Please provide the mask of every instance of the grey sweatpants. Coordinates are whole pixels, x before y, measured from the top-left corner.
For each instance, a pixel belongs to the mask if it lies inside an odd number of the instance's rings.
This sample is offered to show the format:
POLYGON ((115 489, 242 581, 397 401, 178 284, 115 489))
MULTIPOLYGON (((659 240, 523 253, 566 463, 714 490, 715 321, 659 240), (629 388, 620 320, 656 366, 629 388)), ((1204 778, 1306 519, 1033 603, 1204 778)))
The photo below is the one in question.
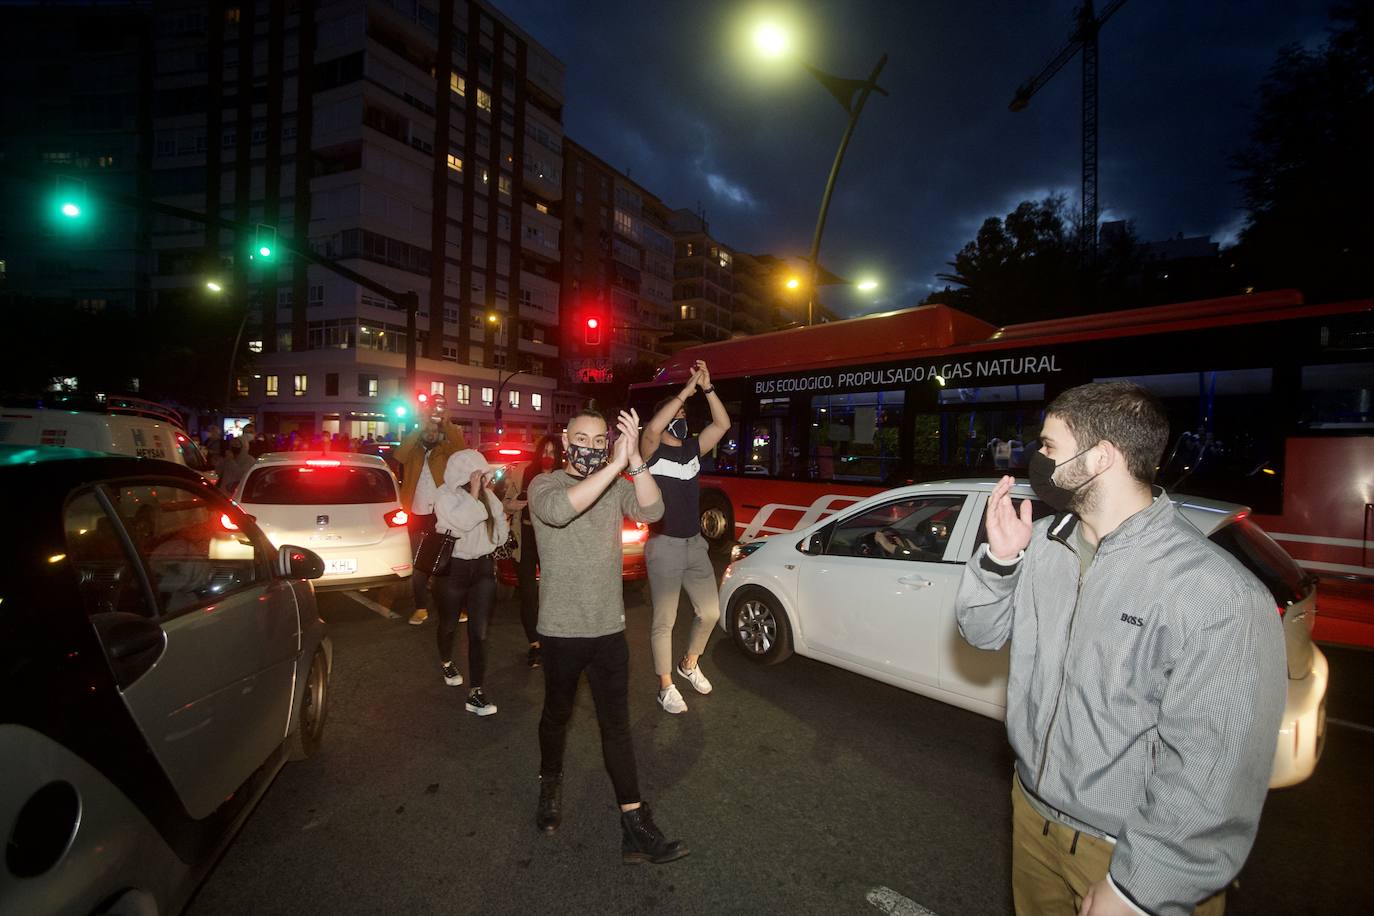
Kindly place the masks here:
POLYGON ((644 548, 653 608, 651 631, 651 646, 655 671, 660 676, 671 675, 673 668, 672 635, 682 590, 686 590, 695 611, 695 615, 686 655, 699 655, 703 653, 712 630, 720 616, 718 587, 704 537, 698 534, 688 538, 651 535, 644 548))

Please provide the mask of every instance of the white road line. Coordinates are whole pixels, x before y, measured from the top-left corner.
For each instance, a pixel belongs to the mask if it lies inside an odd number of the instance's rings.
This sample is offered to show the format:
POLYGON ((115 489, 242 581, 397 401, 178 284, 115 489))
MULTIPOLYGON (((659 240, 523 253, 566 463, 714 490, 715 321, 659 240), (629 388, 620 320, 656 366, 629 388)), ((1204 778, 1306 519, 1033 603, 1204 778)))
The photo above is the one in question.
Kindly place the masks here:
POLYGON ((866 894, 867 902, 881 912, 893 916, 937 916, 932 911, 884 886, 880 886, 870 889, 866 894))
POLYGON ((1367 732, 1374 733, 1374 726, 1372 726, 1341 719, 1328 717, 1326 721, 1328 725, 1334 725, 1346 728, 1367 732))
POLYGON ((396 614, 384 606, 366 597, 360 593, 351 591, 344 594, 386 619, 399 619, 400 615, 396 614))

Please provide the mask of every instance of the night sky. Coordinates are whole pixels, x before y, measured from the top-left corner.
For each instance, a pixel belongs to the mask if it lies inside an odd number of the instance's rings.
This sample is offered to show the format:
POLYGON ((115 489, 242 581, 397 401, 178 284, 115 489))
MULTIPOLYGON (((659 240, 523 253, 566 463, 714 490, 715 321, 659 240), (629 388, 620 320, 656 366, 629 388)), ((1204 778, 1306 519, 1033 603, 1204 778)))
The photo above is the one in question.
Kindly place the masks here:
MULTIPOLYGON (((779 62, 764 70, 739 48, 745 12, 771 8, 807 30, 800 58, 838 76, 863 79, 885 51, 890 59, 879 81, 892 95, 871 97, 846 156, 822 243, 821 262, 847 279, 875 273, 884 283, 876 294, 843 289, 826 293, 826 302, 845 315, 912 305, 940 283, 934 278, 988 216, 1003 215, 1020 201, 1062 191, 1077 209, 1081 178, 1080 57, 1070 62, 1019 114, 1006 108, 1018 85, 1038 71, 1068 41, 1077 0, 1028 3, 979 0, 842 0, 762 6, 716 0, 495 0, 497 6, 566 64, 565 133, 675 207, 704 208, 713 235, 727 245, 758 253, 805 256, 823 188, 847 115, 797 63, 779 62)), ((1328 31, 1327 1, 1131 0, 1108 21, 1100 38, 1099 201, 1103 219, 1130 219, 1144 242, 1185 234, 1232 242, 1244 218, 1228 155, 1245 142, 1260 82, 1283 44, 1321 45, 1328 31)))

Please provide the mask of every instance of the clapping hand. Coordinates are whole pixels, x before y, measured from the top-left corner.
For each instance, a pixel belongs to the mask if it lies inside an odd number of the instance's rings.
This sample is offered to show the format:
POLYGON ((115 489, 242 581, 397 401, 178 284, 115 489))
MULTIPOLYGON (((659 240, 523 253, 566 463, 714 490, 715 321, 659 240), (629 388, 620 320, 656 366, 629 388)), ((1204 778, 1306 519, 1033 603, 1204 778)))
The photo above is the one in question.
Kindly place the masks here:
POLYGON ((633 462, 636 466, 641 463, 639 452, 639 420, 637 412, 632 409, 628 411, 621 411, 618 416, 616 426, 618 434, 614 447, 613 462, 618 470, 622 470, 633 462))
POLYGON ((1029 499, 1022 500, 1018 511, 1013 505, 1010 491, 1015 481, 1012 476, 1004 476, 995 487, 989 498, 986 513, 986 525, 989 551, 996 557, 1003 560, 1013 560, 1029 545, 1032 531, 1032 507, 1029 499))
POLYGON ((703 391, 712 387, 709 371, 705 360, 697 360, 695 364, 694 375, 696 385, 700 387, 703 391))

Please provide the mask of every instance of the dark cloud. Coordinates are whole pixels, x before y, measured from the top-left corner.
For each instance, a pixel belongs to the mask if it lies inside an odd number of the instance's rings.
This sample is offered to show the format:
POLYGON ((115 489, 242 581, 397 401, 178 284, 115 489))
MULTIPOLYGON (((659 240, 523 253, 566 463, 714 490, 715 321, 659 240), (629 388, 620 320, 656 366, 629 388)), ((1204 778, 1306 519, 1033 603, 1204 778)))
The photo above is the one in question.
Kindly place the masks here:
MULTIPOLYGON (((827 224, 821 259, 843 276, 871 269, 884 277, 884 299, 866 302, 829 296, 845 311, 911 305, 936 283, 934 277, 987 216, 1004 214, 1020 200, 1065 192, 1076 207, 1082 170, 1079 110, 1081 67, 1077 57, 1018 114, 1006 109, 1014 90, 1066 43, 1076 0, 1029 4, 935 0, 817 0, 789 10, 811 28, 810 62, 839 76, 863 78, 883 51, 891 55, 880 81, 892 94, 871 99, 848 151, 827 224)), ((809 246, 821 192, 847 116, 800 67, 792 80, 762 82, 739 66, 729 33, 743 3, 714 1, 496 0, 498 7, 566 63, 566 133, 674 206, 705 209, 716 237, 744 250, 803 256, 809 246)), ((1241 200, 1226 158, 1245 141, 1256 90, 1281 45, 1322 43, 1327 24, 1327 0, 1292 0, 1282 3, 1139 0, 1124 5, 1101 32, 1099 201, 1106 217, 1133 219, 1146 240, 1182 233, 1224 236, 1239 226, 1241 200)))

